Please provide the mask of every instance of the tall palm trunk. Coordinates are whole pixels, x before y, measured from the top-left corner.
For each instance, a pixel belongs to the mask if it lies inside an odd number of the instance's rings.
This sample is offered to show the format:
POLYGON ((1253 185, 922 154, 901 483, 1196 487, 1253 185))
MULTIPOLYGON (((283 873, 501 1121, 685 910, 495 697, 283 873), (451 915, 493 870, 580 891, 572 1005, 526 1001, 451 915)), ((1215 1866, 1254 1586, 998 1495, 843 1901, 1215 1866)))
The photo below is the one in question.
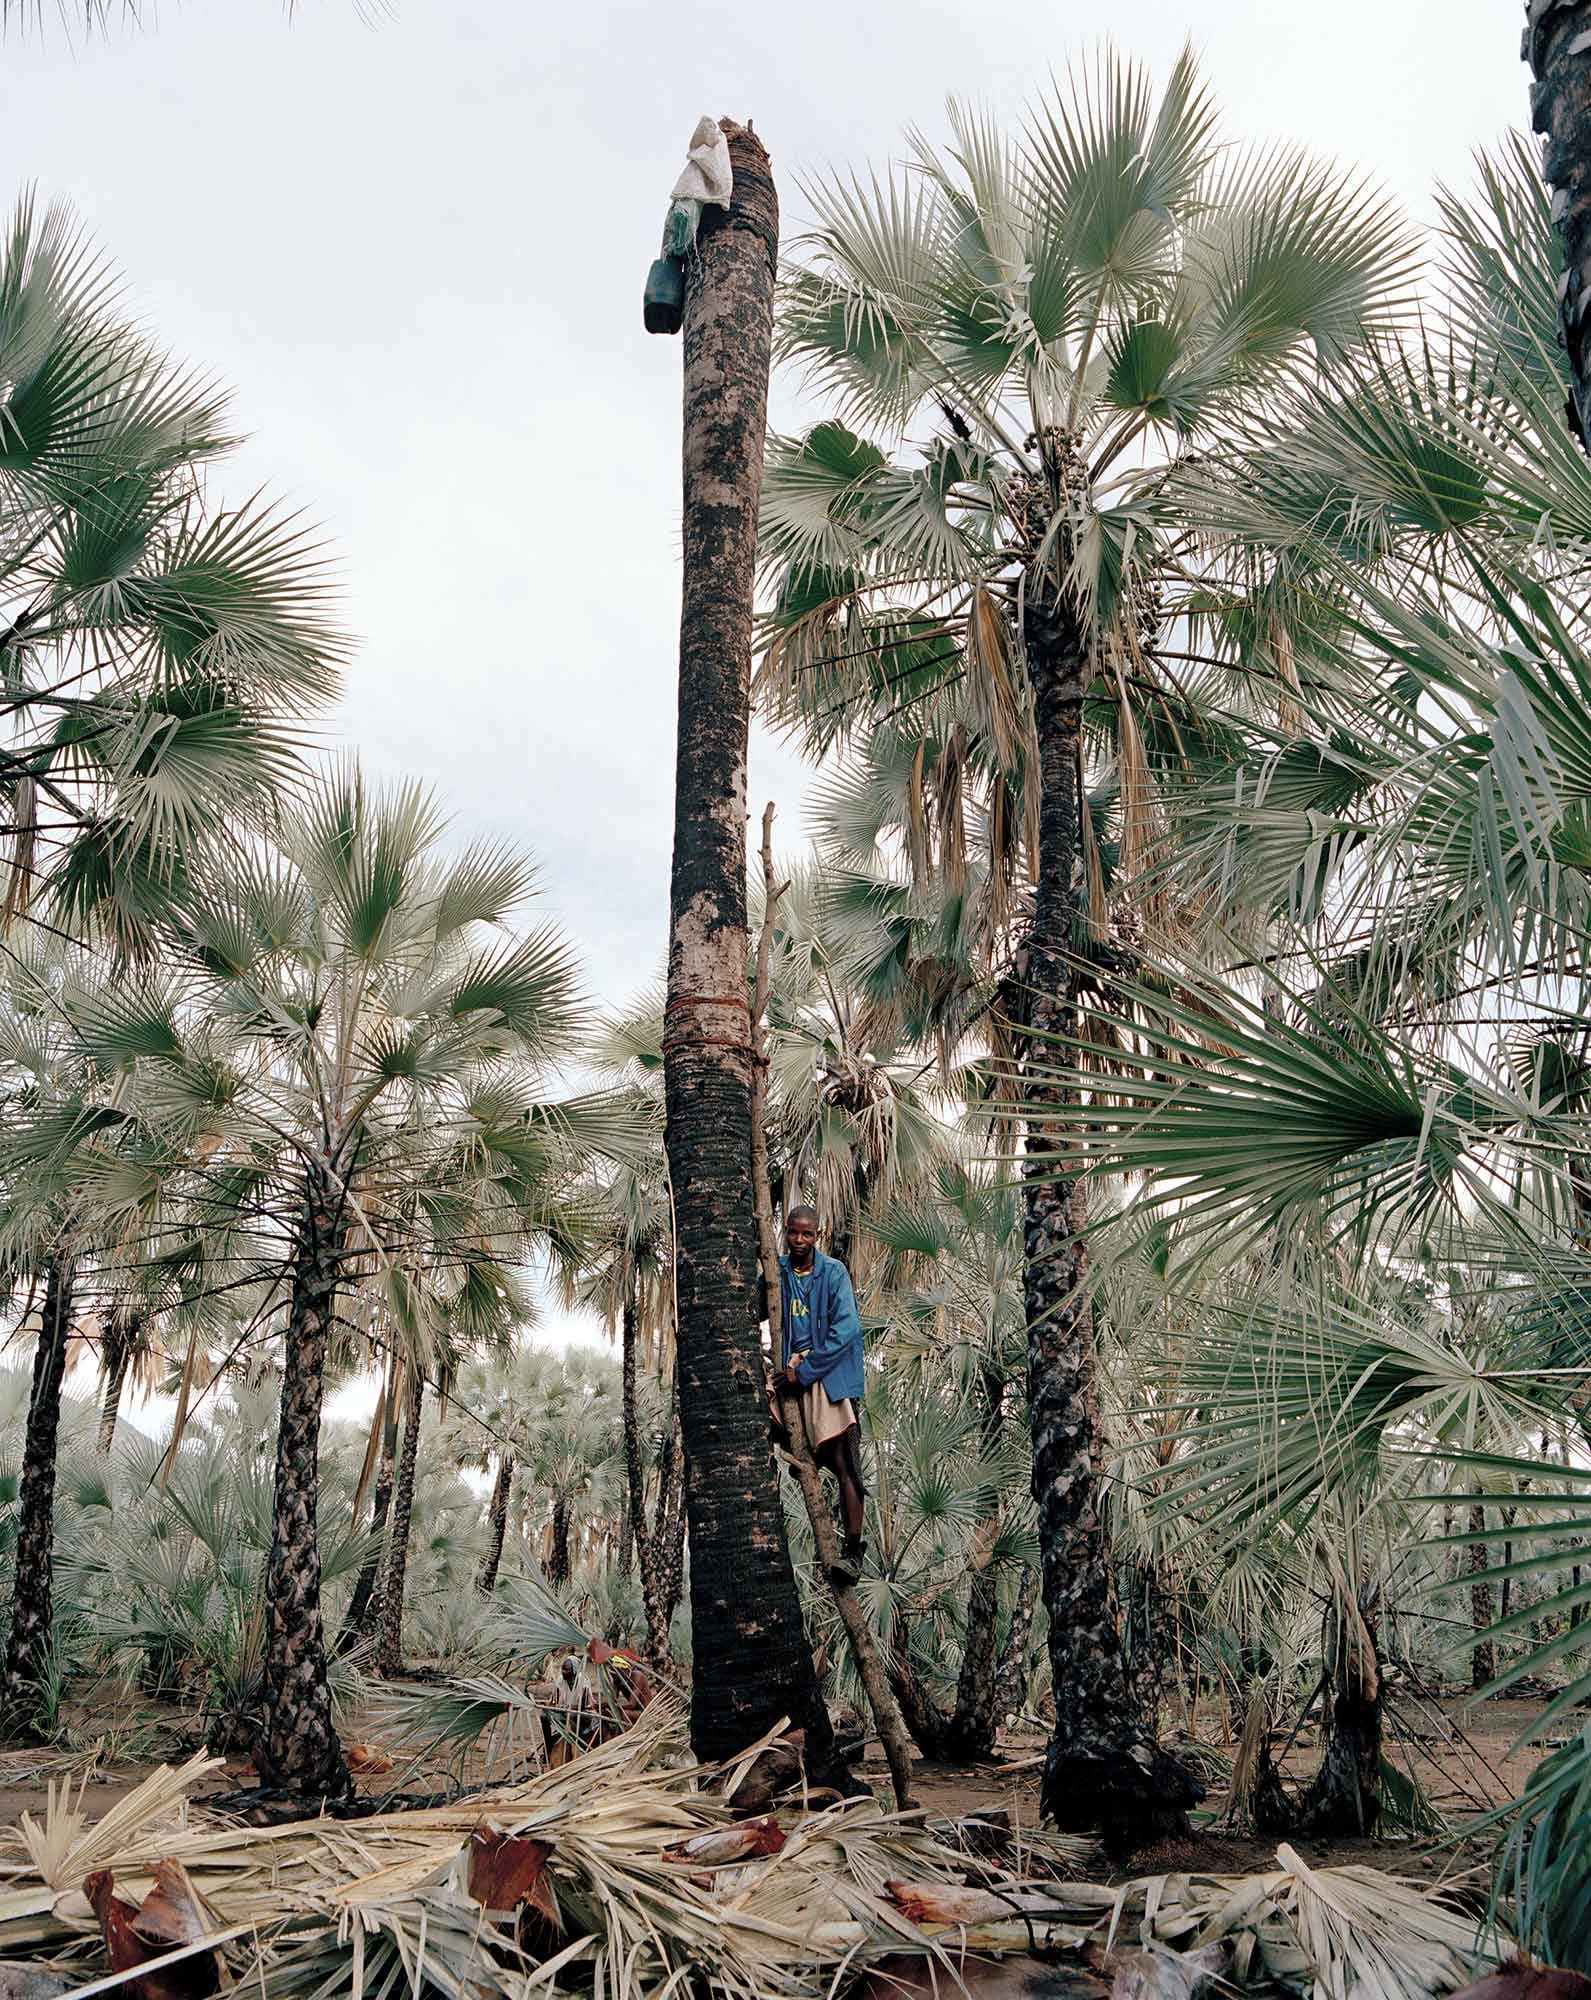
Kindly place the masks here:
POLYGON ((805 1632, 768 1438, 757 1308, 757 1254, 751 1174, 751 1043, 747 998, 746 771, 753 594, 779 212, 767 155, 755 135, 725 120, 734 181, 731 208, 705 211, 684 310, 683 583, 670 945, 664 1043, 668 1162, 675 1203, 678 1346, 690 1543, 693 1632, 692 1744, 704 1760, 733 1754, 786 1715, 805 1730, 810 1770, 827 1773, 834 1745, 805 1632))
POLYGON ((275 1471, 272 1541, 266 1568, 265 1730, 256 1750, 256 1763, 265 1782, 307 1795, 346 1796, 352 1786, 333 1722, 321 1602, 321 1565, 317 1534, 318 1448, 324 1378, 345 1229, 345 1191, 328 1168, 318 1164, 308 1170, 296 1241, 286 1340, 275 1471))
POLYGON ((1085 905, 1081 720, 1087 665, 1081 618, 1047 575, 1033 572, 1027 582, 1024 636, 1034 703, 1041 785, 1037 887, 1021 1041, 1027 1141, 1023 1168, 1028 1385, 1033 1467, 1056 1721, 1046 1760, 1041 1799, 1045 1814, 1067 1829, 1100 1828, 1116 1846, 1187 1834, 1186 1811, 1203 1789, 1185 1768, 1158 1748, 1129 1686, 1124 1660, 1112 1552, 1105 1512, 1095 1333, 1086 1284, 1086 1188, 1076 1168, 1077 1094, 1046 1072, 1074 1060, 1065 1043, 1078 1032, 1078 990, 1073 963, 1074 921, 1085 905))
POLYGON ((106 1378, 95 1450, 101 1455, 109 1455, 113 1448, 122 1397, 137 1334, 135 1321, 131 1322, 120 1312, 111 1315, 106 1331, 106 1378))
POLYGON ((1554 196, 1554 215, 1563 242, 1565 270, 1559 293, 1560 326, 1573 382, 1569 418, 1582 443, 1591 451, 1591 254, 1591 0, 1528 0, 1523 52, 1534 79, 1531 100, 1533 130, 1545 136, 1542 173, 1554 196))
POLYGON ((501 1562, 515 1462, 511 1455, 504 1452, 499 1459, 488 1516, 491 1533, 489 1548, 477 1578, 477 1589, 482 1596, 489 1596, 494 1592, 501 1562))
POLYGON ((342 1654, 361 1642, 371 1624, 379 1620, 379 1580, 385 1553, 385 1534, 393 1489, 398 1427, 395 1376, 388 1384, 385 1394, 377 1466, 373 1489, 368 1551, 361 1566, 335 1649, 342 1654))
POLYGON ((409 1371, 403 1447, 396 1484, 388 1555, 383 1584, 380 1637, 375 1663, 378 1673, 390 1677, 401 1675, 405 1582, 425 1384, 421 1370, 415 1365, 409 1371))
POLYGON ((50 1722, 47 1678, 53 1630, 53 1516, 61 1395, 72 1316, 72 1271, 66 1256, 58 1255, 47 1264, 39 1337, 36 1345, 24 1444, 9 1637, 0 1674, 0 1729, 14 1737, 38 1741, 50 1722))
POLYGON ((659 1668, 666 1664, 669 1653, 669 1624, 662 1605, 659 1536, 652 1531, 647 1520, 644 1465, 640 1436, 637 1396, 638 1348, 638 1316, 632 1281, 631 1290, 624 1303, 622 1323, 622 1396, 624 1447, 627 1487, 627 1520, 639 1570, 646 1627, 646 1656, 659 1668))

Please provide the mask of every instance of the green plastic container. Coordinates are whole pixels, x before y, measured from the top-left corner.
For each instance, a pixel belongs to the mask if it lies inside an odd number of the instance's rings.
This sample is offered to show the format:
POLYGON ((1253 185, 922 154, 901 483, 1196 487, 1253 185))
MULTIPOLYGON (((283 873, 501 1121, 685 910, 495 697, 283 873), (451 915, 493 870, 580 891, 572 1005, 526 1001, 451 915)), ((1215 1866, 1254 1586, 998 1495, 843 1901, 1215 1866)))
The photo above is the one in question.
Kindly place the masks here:
POLYGON ((644 292, 644 323, 648 333, 677 334, 681 328, 685 290, 685 274, 681 261, 671 257, 660 257, 651 264, 644 292))

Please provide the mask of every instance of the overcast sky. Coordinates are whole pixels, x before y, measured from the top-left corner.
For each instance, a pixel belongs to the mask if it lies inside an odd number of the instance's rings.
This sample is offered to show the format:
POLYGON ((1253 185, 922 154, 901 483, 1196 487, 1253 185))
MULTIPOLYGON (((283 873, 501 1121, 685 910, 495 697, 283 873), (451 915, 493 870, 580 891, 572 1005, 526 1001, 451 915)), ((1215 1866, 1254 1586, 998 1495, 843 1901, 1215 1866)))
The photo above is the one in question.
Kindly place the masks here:
MULTIPOLYGON (((639 295, 692 124, 702 112, 751 119, 771 150, 790 236, 801 220, 800 176, 888 160, 908 123, 940 131, 946 92, 976 97, 1012 121, 1048 77, 1107 34, 1162 73, 1191 35, 1238 138, 1292 138, 1362 167, 1423 216, 1435 182, 1467 183, 1471 153, 1525 119, 1520 0, 1144 0, 1065 6, 1036 0, 809 0, 793 5, 596 0, 396 0, 391 14, 362 19, 356 0, 300 0, 291 23, 277 0, 144 1, 149 27, 73 48, 59 27, 0 45, 0 138, 11 183, 70 199, 126 272, 135 301, 173 346, 229 383, 250 442, 223 477, 229 497, 266 485, 318 519, 340 558, 359 647, 331 733, 378 773, 428 778, 467 834, 489 831, 527 845, 542 859, 548 904, 581 945, 593 992, 615 1004, 659 967, 666 938, 677 593, 679 342, 643 335, 639 295)), ((776 745, 756 743, 751 800, 778 795, 786 841, 800 832, 802 773, 776 745)))
MULTIPOLYGON (((909 122, 939 130, 947 91, 976 96, 1012 120, 1050 75, 1107 33, 1162 72, 1191 34, 1238 136, 1295 138, 1364 167, 1421 214, 1436 179, 1465 182, 1471 153, 1525 116, 1519 0, 1344 0, 1313 10, 1268 0, 1123 0, 1095 8, 1008 0, 807 0, 803 5, 397 0, 391 15, 362 20, 356 0, 301 0, 291 23, 277 0, 168 0, 151 28, 72 48, 58 28, 1 46, 0 134, 11 179, 70 199, 126 271, 135 299, 171 344, 230 383, 250 443, 224 477, 233 495, 263 483, 307 509, 341 557, 359 649, 333 730, 378 772, 425 775, 468 833, 486 829, 529 845, 543 861, 548 902, 581 943, 594 991, 613 1002, 653 974, 665 943, 677 606, 679 343, 642 333, 639 294, 692 123, 702 111, 752 118, 772 152, 791 234, 802 175, 888 160, 909 122)), ((751 798, 777 794, 787 840, 800 830, 801 773, 775 746, 759 742, 751 798)))

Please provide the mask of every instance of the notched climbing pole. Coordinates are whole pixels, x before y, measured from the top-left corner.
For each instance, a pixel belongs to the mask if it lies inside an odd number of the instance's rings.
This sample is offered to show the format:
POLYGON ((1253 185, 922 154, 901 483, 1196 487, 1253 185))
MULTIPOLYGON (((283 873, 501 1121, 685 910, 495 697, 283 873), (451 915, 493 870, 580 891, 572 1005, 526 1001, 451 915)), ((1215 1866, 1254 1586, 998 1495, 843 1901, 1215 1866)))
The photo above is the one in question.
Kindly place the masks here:
MULTIPOLYGON (((845 1631, 888 1763, 897 1806, 909 1806, 912 1754, 900 1713, 888 1684, 873 1633, 854 1587, 838 1567, 840 1554, 834 1522, 808 1436, 804 1400, 792 1397, 788 1404, 789 1451, 810 1520, 819 1563, 845 1631)), ((761 855, 764 887, 764 913, 758 941, 751 1023, 753 1050, 752 1123, 752 1168, 760 1252, 774 1356, 780 1354, 782 1338, 782 1299, 766 1141, 767 1054, 763 1026, 769 1000, 771 955, 777 903, 789 884, 774 885, 771 833, 775 809, 770 801, 763 814, 761 855)))

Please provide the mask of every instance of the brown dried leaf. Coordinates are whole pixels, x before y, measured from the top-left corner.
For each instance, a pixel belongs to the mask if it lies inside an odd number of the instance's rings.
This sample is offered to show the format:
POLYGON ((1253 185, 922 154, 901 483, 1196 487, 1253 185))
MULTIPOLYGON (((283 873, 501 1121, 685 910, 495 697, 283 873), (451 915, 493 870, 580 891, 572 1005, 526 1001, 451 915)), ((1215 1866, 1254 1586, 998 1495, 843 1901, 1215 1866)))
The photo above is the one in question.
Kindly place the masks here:
MULTIPOLYGON (((98 1919, 112 1971, 131 1972, 204 1935, 208 1925, 191 1884, 177 1864, 162 1862, 156 1866, 156 1884, 139 1910, 114 1892, 114 1875, 108 1870, 93 1871, 81 1885, 98 1919)), ((127 2000, 207 2000, 220 1990, 221 1967, 215 1952, 203 1952, 126 1983, 127 2000)))
POLYGON ((557 1907, 545 1872, 553 1849, 552 1844, 529 1837, 507 1835, 485 1826, 471 1834, 468 1896, 488 1911, 500 1914, 511 1913, 526 1903, 550 1923, 557 1923, 557 1907))

